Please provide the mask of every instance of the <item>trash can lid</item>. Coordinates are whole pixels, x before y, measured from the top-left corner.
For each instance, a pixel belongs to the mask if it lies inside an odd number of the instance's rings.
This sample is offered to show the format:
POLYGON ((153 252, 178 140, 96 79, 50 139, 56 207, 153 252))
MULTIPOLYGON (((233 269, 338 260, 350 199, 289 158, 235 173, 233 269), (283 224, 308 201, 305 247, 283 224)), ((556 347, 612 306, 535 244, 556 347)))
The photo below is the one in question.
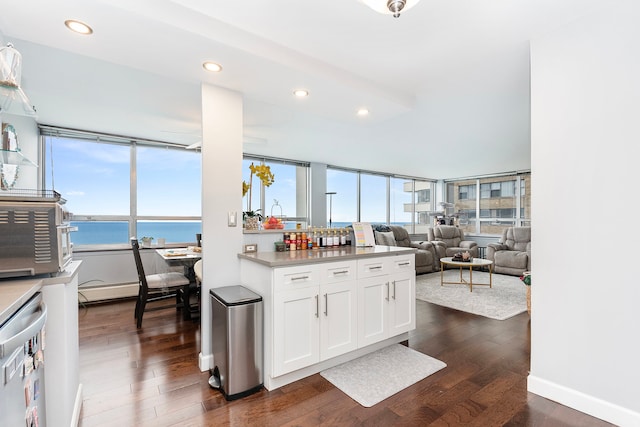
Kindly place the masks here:
POLYGON ((262 301, 262 297, 254 292, 240 285, 236 285, 234 286, 230 286, 214 288, 210 290, 210 295, 217 299, 227 306, 240 305, 248 304, 262 301))

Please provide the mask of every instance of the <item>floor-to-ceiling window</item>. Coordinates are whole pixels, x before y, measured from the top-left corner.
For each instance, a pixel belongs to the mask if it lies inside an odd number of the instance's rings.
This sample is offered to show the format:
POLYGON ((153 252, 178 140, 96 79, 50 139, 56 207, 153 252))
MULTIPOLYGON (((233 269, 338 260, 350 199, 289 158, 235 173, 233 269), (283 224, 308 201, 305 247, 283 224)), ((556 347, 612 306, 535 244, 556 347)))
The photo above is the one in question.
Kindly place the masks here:
POLYGON ((42 165, 44 188, 58 191, 66 201, 67 209, 73 214, 72 225, 79 227, 72 237, 75 247, 98 245, 117 245, 128 244, 130 236, 162 238, 168 243, 182 243, 195 242, 195 234, 201 232, 201 157, 199 152, 169 145, 90 133, 44 128, 42 132, 42 165))
POLYGON ((517 173, 498 176, 448 181, 446 185, 448 202, 453 204, 451 215, 459 226, 467 233, 494 234, 501 234, 506 227, 531 225, 531 177, 530 173, 517 173))
POLYGON ((425 234, 429 225, 435 181, 353 170, 328 166, 327 171, 327 191, 336 194, 331 195, 333 202, 333 223, 339 226, 347 226, 353 222, 360 221, 381 224, 390 224, 403 225, 410 233, 425 234))

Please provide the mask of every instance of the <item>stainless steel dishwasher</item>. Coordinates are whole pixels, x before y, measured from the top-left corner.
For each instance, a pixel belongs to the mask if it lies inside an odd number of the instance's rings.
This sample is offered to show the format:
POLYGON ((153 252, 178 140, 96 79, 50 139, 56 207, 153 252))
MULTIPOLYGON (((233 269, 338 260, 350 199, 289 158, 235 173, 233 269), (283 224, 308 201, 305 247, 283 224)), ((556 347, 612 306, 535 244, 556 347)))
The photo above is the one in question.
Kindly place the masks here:
POLYGON ((41 294, 37 293, 0 326, 0 367, 1 371, 0 398, 0 426, 31 426, 46 427, 44 360, 45 338, 44 329, 47 313, 41 294))

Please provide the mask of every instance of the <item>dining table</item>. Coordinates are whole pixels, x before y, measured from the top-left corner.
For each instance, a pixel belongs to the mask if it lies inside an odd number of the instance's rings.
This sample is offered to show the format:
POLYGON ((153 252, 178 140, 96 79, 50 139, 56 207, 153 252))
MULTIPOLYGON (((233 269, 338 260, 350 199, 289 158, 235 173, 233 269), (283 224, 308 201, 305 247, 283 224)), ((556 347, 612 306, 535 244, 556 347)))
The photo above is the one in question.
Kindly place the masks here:
POLYGON ((189 279, 190 283, 183 288, 183 318, 188 321, 199 315, 199 306, 191 305, 191 295, 199 295, 199 286, 194 269, 194 264, 202 258, 202 251, 201 247, 195 246, 187 246, 189 247, 165 248, 157 248, 156 252, 169 266, 182 265, 184 270, 184 275, 189 279))

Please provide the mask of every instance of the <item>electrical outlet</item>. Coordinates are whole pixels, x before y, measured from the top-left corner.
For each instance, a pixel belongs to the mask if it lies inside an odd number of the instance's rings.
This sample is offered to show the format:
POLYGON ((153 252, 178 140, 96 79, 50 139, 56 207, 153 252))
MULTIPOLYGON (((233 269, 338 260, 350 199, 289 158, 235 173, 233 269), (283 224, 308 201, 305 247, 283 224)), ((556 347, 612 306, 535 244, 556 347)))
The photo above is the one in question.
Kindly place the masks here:
POLYGON ((250 253, 257 252, 257 244, 248 244, 244 245, 244 253, 250 253))

